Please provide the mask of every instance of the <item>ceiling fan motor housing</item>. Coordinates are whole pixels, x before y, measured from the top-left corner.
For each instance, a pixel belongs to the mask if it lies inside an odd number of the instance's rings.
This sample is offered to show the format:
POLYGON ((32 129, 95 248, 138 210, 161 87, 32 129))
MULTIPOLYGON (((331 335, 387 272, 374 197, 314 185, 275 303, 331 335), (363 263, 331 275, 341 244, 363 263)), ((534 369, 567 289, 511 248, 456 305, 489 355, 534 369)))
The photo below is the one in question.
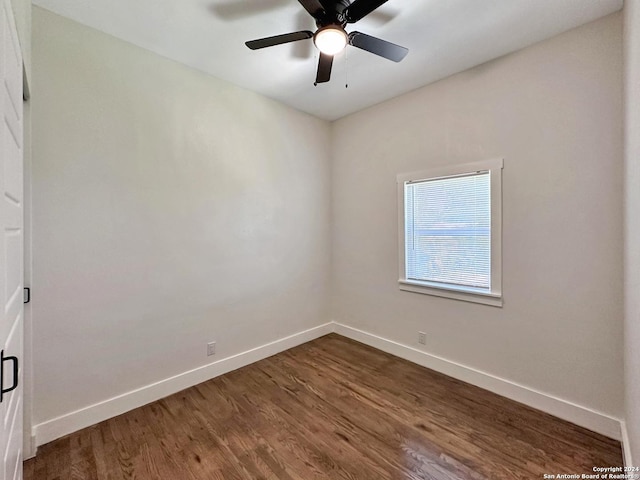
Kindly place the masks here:
POLYGON ((315 19, 317 27, 320 28, 331 25, 339 25, 344 28, 348 22, 343 12, 352 2, 348 0, 321 0, 324 10, 321 15, 320 15, 315 19))

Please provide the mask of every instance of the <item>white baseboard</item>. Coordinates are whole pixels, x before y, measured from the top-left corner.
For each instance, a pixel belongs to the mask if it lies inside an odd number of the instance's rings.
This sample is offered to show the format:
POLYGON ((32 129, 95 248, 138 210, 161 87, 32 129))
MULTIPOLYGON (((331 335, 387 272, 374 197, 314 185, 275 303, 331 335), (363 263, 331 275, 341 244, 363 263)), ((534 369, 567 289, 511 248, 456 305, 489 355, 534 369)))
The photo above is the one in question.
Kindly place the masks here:
POLYGON ((108 419, 221 375, 333 332, 425 367, 498 394, 617 440, 622 440, 626 465, 631 465, 627 434, 624 422, 599 412, 492 375, 378 336, 335 322, 319 326, 180 374, 47 421, 34 426, 33 431, 35 442, 34 448, 66 435, 108 419))
POLYGON ((454 362, 396 342, 336 322, 334 332, 401 358, 487 390, 545 412, 616 440, 621 440, 621 425, 620 420, 596 411, 530 388, 454 362))
POLYGON ((284 338, 189 371, 117 396, 98 403, 47 421, 34 426, 33 430, 37 447, 66 435, 108 419, 198 384, 320 337, 332 332, 334 323, 330 322, 326 324, 294 334, 284 338))
POLYGON ((624 420, 620 422, 621 424, 621 442, 622 446, 623 456, 624 465, 627 467, 638 466, 633 462, 632 458, 630 442, 627 429, 626 423, 624 420))

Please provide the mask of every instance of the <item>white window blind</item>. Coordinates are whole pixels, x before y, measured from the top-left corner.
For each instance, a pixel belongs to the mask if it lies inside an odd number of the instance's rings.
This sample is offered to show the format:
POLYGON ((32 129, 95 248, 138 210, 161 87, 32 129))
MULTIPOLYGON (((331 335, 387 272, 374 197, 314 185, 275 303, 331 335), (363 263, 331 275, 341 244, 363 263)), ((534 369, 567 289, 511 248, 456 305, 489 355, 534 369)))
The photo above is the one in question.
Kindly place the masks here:
POLYGON ((405 183, 404 208, 406 279, 422 282, 491 291, 491 171, 482 171, 469 174, 405 183))

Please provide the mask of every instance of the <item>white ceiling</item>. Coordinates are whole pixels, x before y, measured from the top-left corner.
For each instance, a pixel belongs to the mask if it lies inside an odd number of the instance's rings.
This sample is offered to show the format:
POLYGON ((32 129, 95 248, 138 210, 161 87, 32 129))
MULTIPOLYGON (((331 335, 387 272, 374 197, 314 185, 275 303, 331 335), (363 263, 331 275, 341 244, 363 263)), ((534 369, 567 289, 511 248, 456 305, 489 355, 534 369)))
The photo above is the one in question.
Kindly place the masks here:
POLYGON ((333 120, 552 36, 619 10, 624 0, 390 0, 375 12, 354 25, 349 25, 347 31, 358 30, 409 48, 409 55, 398 64, 352 47, 335 58, 331 82, 314 87, 317 62, 317 53, 310 40, 253 51, 243 44, 247 40, 305 29, 314 30, 314 21, 295 0, 35 0, 34 4, 220 78, 278 100, 295 108, 329 120, 333 120))

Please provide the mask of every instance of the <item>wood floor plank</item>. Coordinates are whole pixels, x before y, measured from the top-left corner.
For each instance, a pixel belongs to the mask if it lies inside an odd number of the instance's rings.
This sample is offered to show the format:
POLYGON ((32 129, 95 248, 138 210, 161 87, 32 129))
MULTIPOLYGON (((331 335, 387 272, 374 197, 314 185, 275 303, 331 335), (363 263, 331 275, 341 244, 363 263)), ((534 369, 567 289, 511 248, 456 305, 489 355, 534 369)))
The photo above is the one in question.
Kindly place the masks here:
POLYGON ((332 334, 214 379, 40 447, 36 458, 25 461, 24 480, 176 480, 495 480, 543 478, 544 473, 589 474, 594 466, 622 466, 620 443, 544 413, 334 334, 332 334))

